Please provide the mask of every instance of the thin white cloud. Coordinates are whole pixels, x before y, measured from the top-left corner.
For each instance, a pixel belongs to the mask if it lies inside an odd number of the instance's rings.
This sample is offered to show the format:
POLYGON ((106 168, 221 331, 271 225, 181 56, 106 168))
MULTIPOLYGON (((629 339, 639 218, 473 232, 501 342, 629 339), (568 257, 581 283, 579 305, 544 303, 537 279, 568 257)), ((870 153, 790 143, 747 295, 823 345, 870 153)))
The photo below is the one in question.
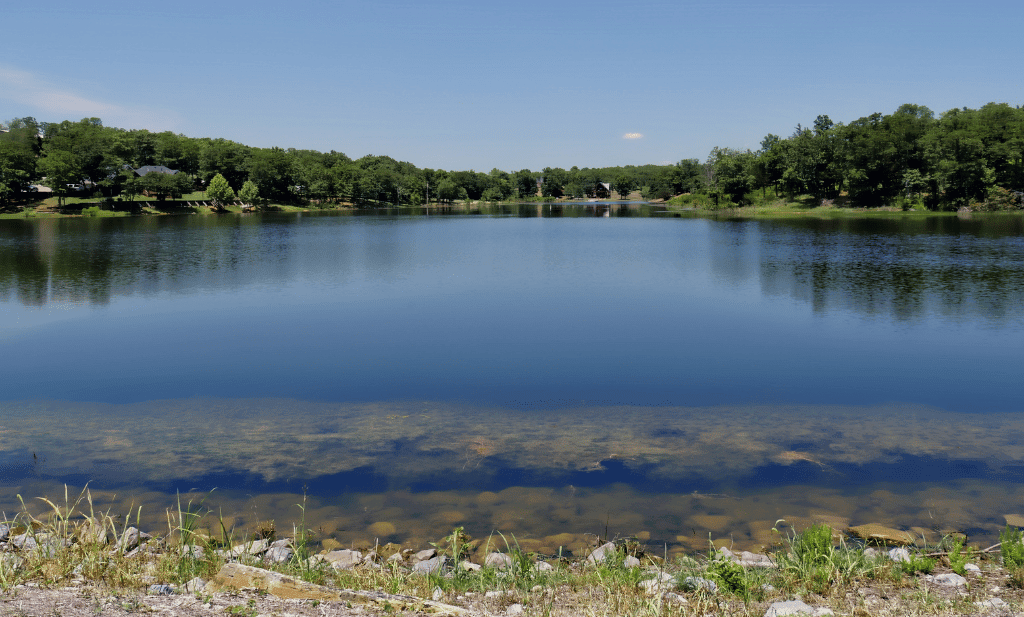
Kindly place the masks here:
POLYGON ((627 133, 623 135, 623 139, 630 140, 634 140, 641 139, 645 136, 643 134, 635 132, 630 132, 632 133, 627 133))
POLYGON ((144 128, 154 131, 170 130, 180 122, 177 114, 159 110, 128 107, 89 99, 70 90, 48 82, 31 73, 6 66, 0 66, 0 99, 28 108, 31 112, 23 115, 35 115, 46 121, 78 120, 84 117, 100 117, 105 125, 126 128, 144 128))

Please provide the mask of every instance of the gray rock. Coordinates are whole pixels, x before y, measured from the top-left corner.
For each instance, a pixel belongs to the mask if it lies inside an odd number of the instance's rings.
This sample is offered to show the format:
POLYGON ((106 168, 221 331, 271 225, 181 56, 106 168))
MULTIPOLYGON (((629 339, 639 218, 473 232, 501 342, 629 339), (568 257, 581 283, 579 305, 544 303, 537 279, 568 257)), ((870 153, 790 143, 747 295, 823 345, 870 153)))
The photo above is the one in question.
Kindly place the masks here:
POLYGON ((443 591, 440 587, 435 587, 432 593, 432 600, 436 602, 441 600, 444 596, 443 591))
POLYGON ((132 526, 124 530, 117 544, 117 551, 124 553, 130 551, 138 546, 141 540, 141 533, 136 527, 132 526))
POLYGON ((15 536, 10 539, 9 544, 20 550, 26 550, 26 551, 35 549, 38 545, 36 539, 30 534, 28 532, 15 536))
POLYGON ((639 582, 639 585, 646 595, 658 595, 670 590, 673 586, 674 578, 670 575, 664 572, 659 572, 655 578, 639 582))
POLYGON ((403 555, 399 552, 396 552, 387 558, 387 562, 398 563, 404 563, 403 555))
POLYGON ((270 544, 270 548, 292 548, 292 540, 287 538, 283 538, 275 541, 270 544))
POLYGON ((743 551, 738 555, 725 547, 720 547, 718 551, 719 556, 725 559, 746 567, 773 567, 775 564, 769 556, 762 554, 758 554, 747 551, 743 551))
POLYGON ((992 598, 987 600, 975 602, 975 605, 982 609, 992 609, 999 610, 1008 608, 1009 604, 1000 598, 992 598))
POLYGON ((183 589, 184 593, 195 594, 202 592, 207 585, 207 581, 200 577, 196 577, 184 584, 183 589))
POLYGON ((497 598, 514 594, 515 592, 511 590, 491 590, 493 591, 488 591, 484 594, 486 598, 497 598))
POLYGON ((230 552, 232 556, 237 557, 244 555, 248 555, 257 556, 261 555, 267 551, 269 547, 269 542, 265 539, 248 542, 232 547, 230 552))
POLYGON ((967 580, 963 577, 955 573, 939 574, 932 577, 931 582, 937 585, 947 587, 962 587, 967 585, 967 580))
POLYGON ((616 553, 616 549, 614 543, 608 542, 592 551, 586 558, 587 563, 592 564, 596 564, 601 563, 616 553))
POLYGON ((666 601, 678 604, 688 604, 688 600, 683 596, 679 594, 672 592, 668 592, 663 595, 663 597, 666 601))
POLYGON ((547 562, 541 561, 535 564, 535 569, 539 572, 548 572, 554 570, 554 566, 547 562))
POLYGON ((864 549, 863 554, 866 558, 877 558, 881 552, 879 550, 873 547, 869 547, 864 549))
POLYGON ((964 569, 966 572, 970 572, 974 574, 980 574, 981 570, 979 566, 973 564, 967 563, 969 564, 965 564, 964 569))
POLYGON ((263 560, 269 563, 285 563, 291 560, 294 555, 293 549, 286 547, 271 547, 263 554, 263 560))
POLYGON ((180 547, 180 553, 184 556, 190 556, 194 559, 203 559, 205 556, 205 551, 202 546, 194 545, 185 545, 180 547))
POLYGON ((327 552, 323 557, 325 561, 331 564, 331 566, 337 570, 348 570, 359 564, 363 557, 362 552, 346 549, 327 552))
POLYGON ((887 554, 892 561, 899 563, 911 561, 911 556, 907 548, 903 547, 890 549, 887 554))
POLYGON ((511 556, 502 553, 492 552, 485 556, 484 565, 500 570, 505 570, 511 568, 513 562, 511 556))
POLYGON ((462 561, 459 565, 463 571, 471 572, 475 572, 481 570, 483 566, 467 561, 462 561))
POLYGON ((772 603, 766 612, 764 617, 781 617, 793 615, 810 615, 816 617, 822 617, 834 614, 832 610, 827 608, 814 608, 799 600, 791 600, 793 601, 778 602, 772 603))
POLYGON ((516 603, 509 606, 506 610, 505 614, 511 617, 516 617, 524 614, 524 607, 520 604, 516 603))
POLYGON ((748 551, 744 551, 740 554, 737 562, 744 567, 773 567, 776 565, 768 555, 752 553, 748 551))
POLYGON ((442 570, 447 560, 447 556, 440 556, 417 562, 412 566, 412 573, 417 574, 423 574, 440 573, 442 570))
POLYGON ((171 585, 161 584, 154 584, 149 586, 148 590, 151 595, 172 595, 176 593, 175 587, 171 585))
POLYGON ((437 556, 437 550, 432 548, 430 549, 426 549, 416 552, 413 556, 413 561, 426 561, 432 559, 437 556))
POLYGON ((717 583, 711 580, 700 577, 692 576, 687 576, 682 582, 682 588, 687 591, 694 591, 701 590, 713 593, 717 591, 717 583))
POLYGON ((641 564, 640 560, 634 556, 627 556, 623 562, 623 566, 627 568, 639 568, 641 564))
POLYGON ((8 540, 10 533, 10 526, 6 524, 0 524, 0 543, 8 540))

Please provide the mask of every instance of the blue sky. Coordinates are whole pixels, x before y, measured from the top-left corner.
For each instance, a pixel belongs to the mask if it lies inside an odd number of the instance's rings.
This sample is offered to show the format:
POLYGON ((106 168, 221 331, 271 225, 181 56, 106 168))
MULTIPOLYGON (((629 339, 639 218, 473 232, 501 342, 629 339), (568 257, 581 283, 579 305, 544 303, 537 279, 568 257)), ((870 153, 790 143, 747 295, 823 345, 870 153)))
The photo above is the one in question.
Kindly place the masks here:
POLYGON ((1007 1, 746 2, 525 0, 515 3, 455 0, 353 2, 234 0, 159 2, 38 0, 6 6, 0 48, 0 120, 31 115, 45 122, 99 116, 107 126, 169 130, 195 137, 223 137, 254 146, 338 150, 354 158, 382 153, 421 167, 480 170, 663 163, 706 156, 713 146, 756 149, 766 133, 789 135, 797 123, 810 124, 819 113, 845 123, 875 112, 890 113, 903 103, 924 104, 938 113, 957 106, 977 107, 991 101, 1024 104, 1020 26, 1024 21, 1024 3, 1007 1))

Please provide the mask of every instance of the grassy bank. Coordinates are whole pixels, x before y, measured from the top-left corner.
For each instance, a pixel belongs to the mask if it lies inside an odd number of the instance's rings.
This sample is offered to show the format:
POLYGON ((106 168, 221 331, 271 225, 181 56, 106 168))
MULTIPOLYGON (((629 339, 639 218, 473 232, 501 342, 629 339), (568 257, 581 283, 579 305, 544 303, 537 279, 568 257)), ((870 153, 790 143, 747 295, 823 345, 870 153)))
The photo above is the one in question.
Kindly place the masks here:
MULTIPOLYGON (((432 599, 474 614, 575 615, 763 615, 772 603, 796 598, 839 615, 958 615, 984 612, 985 604, 1019 610, 1024 599, 1024 550, 1019 529, 1006 527, 1000 547, 969 546, 962 537, 950 536, 933 545, 910 546, 903 557, 891 558, 885 547, 868 547, 823 524, 797 531, 778 522, 778 542, 762 556, 736 555, 710 546, 707 552, 670 559, 633 539, 594 539, 607 552, 602 556, 537 555, 521 551, 515 537, 496 532, 485 538, 469 538, 460 527, 426 547, 405 547, 389 544, 358 547, 358 555, 320 541, 304 524, 302 504, 296 504, 300 517, 284 526, 267 520, 250 529, 230 529, 224 521, 233 519, 205 509, 202 502, 179 502, 166 510, 167 527, 145 535, 134 528, 140 512, 117 513, 97 511, 87 489, 77 496, 65 494, 63 501, 35 500, 0 528, 5 543, 0 565, 0 592, 26 599, 50 590, 115 600, 129 612, 155 610, 153 594, 172 594, 187 600, 200 615, 207 609, 253 617, 273 611, 267 593, 219 593, 204 583, 217 578, 226 563, 246 563, 316 585, 432 599), (272 560, 266 546, 276 541, 281 549, 272 560), (358 557, 340 566, 334 556, 358 557), (964 583, 942 584, 956 578, 964 583), (424 569, 415 563, 436 564, 424 569)), ((307 600, 300 606, 318 611, 320 602, 307 600)))

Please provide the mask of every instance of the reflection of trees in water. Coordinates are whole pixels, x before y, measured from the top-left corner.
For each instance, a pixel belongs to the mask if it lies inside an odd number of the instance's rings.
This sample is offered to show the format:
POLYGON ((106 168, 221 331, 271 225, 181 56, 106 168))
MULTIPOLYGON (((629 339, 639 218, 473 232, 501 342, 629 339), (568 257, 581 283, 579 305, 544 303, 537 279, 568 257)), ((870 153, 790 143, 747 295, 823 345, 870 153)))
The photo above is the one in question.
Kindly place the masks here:
POLYGON ((1020 218, 965 221, 948 217, 940 218, 885 220, 824 220, 774 221, 757 226, 761 291, 766 295, 787 295, 812 305, 814 311, 850 310, 863 315, 889 315, 899 320, 917 320, 929 314, 999 320, 1021 313, 1024 306, 1024 244, 1020 218))
MULTIPOLYGON (((399 278, 415 259, 416 246, 394 233, 395 217, 381 217, 374 223, 342 229, 341 217, 190 216, 117 219, 4 220, 0 247, 0 295, 34 307, 53 302, 104 304, 115 296, 182 292, 212 288, 229 290, 255 284, 275 284, 293 281, 296 276, 347 279, 365 271, 370 277, 399 278)), ((1024 217, 958 217, 795 219, 763 221, 699 221, 708 235, 708 267, 715 278, 725 284, 759 283, 762 296, 788 296, 811 305, 815 311, 850 310, 862 315, 891 316, 899 320, 917 320, 929 314, 999 320, 1020 314, 1024 305, 1024 217)), ((653 207, 633 204, 574 206, 532 203, 477 206, 481 214, 526 217, 648 216, 653 207)))
MULTIPOLYGON (((288 281, 297 269, 289 261, 295 257, 289 218, 267 224, 252 217, 209 217, 205 216, 117 219, 61 219, 26 221, 5 221, 5 236, 0 248, 0 298, 12 296, 25 305, 41 306, 49 302, 107 304, 115 296, 184 291, 206 287, 235 288, 252 283, 288 281)), ((302 256, 321 260, 324 255, 302 256)))

